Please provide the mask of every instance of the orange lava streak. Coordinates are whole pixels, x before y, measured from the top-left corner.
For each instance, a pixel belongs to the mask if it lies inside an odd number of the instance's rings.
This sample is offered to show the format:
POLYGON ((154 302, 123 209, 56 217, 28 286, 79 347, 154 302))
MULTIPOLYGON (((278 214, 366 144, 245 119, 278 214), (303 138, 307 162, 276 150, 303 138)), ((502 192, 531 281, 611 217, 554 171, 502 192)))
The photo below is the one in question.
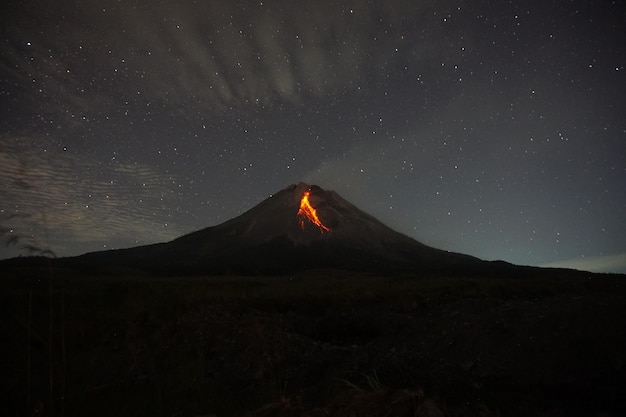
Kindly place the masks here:
POLYGON ((330 231, 330 229, 322 223, 317 214, 317 210, 310 205, 309 199, 310 191, 306 191, 301 199, 300 208, 297 214, 302 218, 300 223, 302 228, 304 229, 304 218, 308 219, 312 223, 319 227, 321 232, 330 231))

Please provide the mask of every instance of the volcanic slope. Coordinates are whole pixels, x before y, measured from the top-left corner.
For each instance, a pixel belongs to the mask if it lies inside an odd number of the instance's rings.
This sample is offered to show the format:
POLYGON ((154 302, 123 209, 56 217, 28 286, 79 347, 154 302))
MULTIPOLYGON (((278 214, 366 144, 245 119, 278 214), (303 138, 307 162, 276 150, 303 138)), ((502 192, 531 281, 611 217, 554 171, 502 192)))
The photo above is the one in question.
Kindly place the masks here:
POLYGON ((488 263, 469 256, 432 248, 391 229, 375 218, 359 209, 335 192, 324 190, 317 186, 300 183, 288 187, 271 196, 243 214, 219 225, 196 231, 166 243, 109 251, 90 253, 74 258, 68 258, 62 263, 68 266, 81 265, 99 268, 112 267, 128 267, 163 273, 210 273, 214 274, 235 273, 286 273, 300 270, 334 268, 358 271, 464 272, 485 268, 488 263))

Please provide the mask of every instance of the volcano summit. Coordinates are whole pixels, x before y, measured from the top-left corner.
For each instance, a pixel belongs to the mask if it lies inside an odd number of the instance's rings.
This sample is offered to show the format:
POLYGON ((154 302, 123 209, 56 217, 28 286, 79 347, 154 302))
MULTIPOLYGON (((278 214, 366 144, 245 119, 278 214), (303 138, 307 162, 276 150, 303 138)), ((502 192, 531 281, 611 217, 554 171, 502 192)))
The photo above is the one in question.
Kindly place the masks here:
POLYGON ((214 274, 243 273, 285 273, 299 270, 334 268, 357 271, 377 271, 447 272, 479 268, 486 263, 475 258, 429 247, 391 229, 375 218, 354 206, 335 192, 322 189, 318 186, 301 183, 288 187, 271 196, 243 214, 224 223, 185 235, 170 242, 127 249, 91 253, 58 261, 65 266, 82 266, 102 269, 126 267, 154 272, 173 274, 189 273, 214 274))

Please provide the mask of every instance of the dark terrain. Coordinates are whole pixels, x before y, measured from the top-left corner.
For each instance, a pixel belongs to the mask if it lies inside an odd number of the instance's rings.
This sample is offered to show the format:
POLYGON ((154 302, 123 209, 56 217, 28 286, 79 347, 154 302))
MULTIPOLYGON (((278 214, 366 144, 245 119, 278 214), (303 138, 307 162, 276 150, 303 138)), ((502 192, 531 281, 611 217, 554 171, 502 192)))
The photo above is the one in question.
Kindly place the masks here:
POLYGON ((626 416, 626 281, 624 276, 587 274, 561 270, 526 270, 522 273, 470 277, 397 273, 391 275, 321 270, 278 276, 230 276, 158 277, 123 269, 104 275, 52 267, 9 266, 0 269, 0 306, 3 330, 0 415, 7 416, 555 416, 626 416))
POLYGON ((522 267, 502 262, 491 262, 427 246, 390 228, 331 191, 300 182, 283 189, 236 218, 165 243, 92 253, 70 258, 16 258, 0 262, 1 305, 3 330, 0 416, 346 416, 484 416, 626 416, 626 276, 596 275, 579 271, 522 267))

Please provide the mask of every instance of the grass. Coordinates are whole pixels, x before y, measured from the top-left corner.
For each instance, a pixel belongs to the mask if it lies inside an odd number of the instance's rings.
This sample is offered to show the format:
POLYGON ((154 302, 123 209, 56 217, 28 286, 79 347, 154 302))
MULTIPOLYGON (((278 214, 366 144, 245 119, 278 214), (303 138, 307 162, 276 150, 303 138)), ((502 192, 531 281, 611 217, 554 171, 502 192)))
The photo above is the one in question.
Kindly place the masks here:
POLYGON ((557 404, 561 397, 549 380, 562 374, 567 394, 590 388, 589 401, 611 401, 608 391, 622 387, 620 360, 604 361, 626 346, 626 340, 618 334, 619 320, 624 318, 625 282, 603 276, 535 279, 499 277, 443 277, 379 276, 320 271, 291 276, 245 277, 154 277, 133 275, 87 276, 69 270, 55 270, 50 288, 46 270, 6 269, 0 282, 0 312, 9 342, 3 345, 6 371, 0 378, 0 387, 9 400, 0 405, 0 415, 75 415, 234 416, 264 410, 271 415, 344 415, 394 409, 397 415, 419 415, 418 409, 460 410, 469 407, 467 415, 479 415, 477 409, 505 410, 507 402, 541 412, 542 396, 551 391, 557 404), (582 362, 576 351, 587 352, 582 362), (604 386, 594 388, 605 377, 604 386), (562 341, 550 339, 556 334, 562 341))
POLYGON ((338 379, 338 381, 344 384, 348 387, 360 393, 371 392, 379 392, 384 390, 384 386, 380 381, 375 369, 370 373, 358 373, 364 379, 365 383, 365 387, 362 387, 353 382, 346 379, 338 379))

